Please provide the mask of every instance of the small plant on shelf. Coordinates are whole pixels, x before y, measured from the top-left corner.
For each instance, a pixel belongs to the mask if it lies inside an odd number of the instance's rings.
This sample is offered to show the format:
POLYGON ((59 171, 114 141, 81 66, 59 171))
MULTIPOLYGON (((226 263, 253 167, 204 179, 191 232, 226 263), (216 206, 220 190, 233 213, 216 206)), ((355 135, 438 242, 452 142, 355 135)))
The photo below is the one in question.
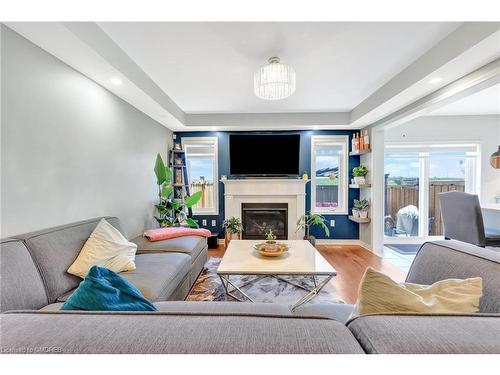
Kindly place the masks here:
POLYGON ((271 228, 266 234, 266 240, 265 245, 266 251, 271 252, 276 251, 277 246, 276 241, 276 236, 273 232, 271 228))
POLYGON ((232 238, 240 239, 241 233, 243 230, 243 226, 239 218, 233 217, 231 217, 223 221, 222 227, 224 231, 225 235, 225 246, 227 247, 232 238))
POLYGON ((364 199, 360 200, 354 199, 354 206, 352 210, 353 213, 353 217, 367 218, 368 216, 368 212, 369 204, 368 200, 364 199))
POLYGON ((301 217, 297 222, 297 230, 305 230, 305 234, 304 239, 307 240, 314 246, 316 242, 316 238, 310 234, 310 228, 317 225, 321 226, 324 231, 326 236, 330 238, 330 232, 328 227, 326 224, 326 218, 320 214, 315 214, 310 212, 301 216, 301 217))
POLYGON ((354 168, 353 167, 352 174, 354 179, 354 183, 360 185, 364 184, 366 183, 365 176, 367 175, 368 171, 367 167, 363 165, 361 165, 354 168))

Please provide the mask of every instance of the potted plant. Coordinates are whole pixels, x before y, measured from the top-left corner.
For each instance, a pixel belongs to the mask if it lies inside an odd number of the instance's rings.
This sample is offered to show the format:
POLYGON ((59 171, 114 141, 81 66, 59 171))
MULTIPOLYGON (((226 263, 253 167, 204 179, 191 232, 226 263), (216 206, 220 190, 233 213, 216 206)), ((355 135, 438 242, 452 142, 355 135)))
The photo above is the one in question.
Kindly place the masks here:
POLYGON ((360 200, 354 199, 353 215, 354 217, 367 218, 368 216, 368 210, 369 204, 367 200, 365 199, 360 200))
POLYGON ((327 237, 330 237, 329 227, 326 224, 326 220, 324 216, 319 214, 314 214, 310 212, 301 216, 301 217, 297 222, 297 230, 305 230, 305 235, 303 239, 308 240, 314 247, 316 242, 316 238, 310 234, 310 228, 314 226, 318 225, 322 227, 327 237))
POLYGON ((277 247, 276 239, 276 235, 273 233, 271 229, 266 233, 266 237, 265 248, 267 252, 272 252, 276 251, 277 247))
POLYGON ((354 178, 354 183, 360 185, 364 184, 366 183, 365 176, 367 175, 368 171, 367 167, 363 165, 360 165, 360 166, 353 168, 352 174, 354 178))
POLYGON ((156 160, 154 170, 157 179, 158 191, 158 196, 159 202, 155 206, 158 212, 158 216, 154 216, 160 227, 179 226, 185 226, 197 228, 199 227, 197 220, 187 216, 186 211, 189 208, 197 204, 201 198, 202 194, 201 191, 185 198, 184 200, 171 198, 174 191, 174 188, 172 179, 173 175, 172 170, 164 164, 160 154, 158 154, 156 160))
POLYGON ((240 239, 243 228, 241 221, 237 218, 235 217, 231 217, 223 221, 222 227, 225 233, 225 243, 226 249, 232 238, 240 239))

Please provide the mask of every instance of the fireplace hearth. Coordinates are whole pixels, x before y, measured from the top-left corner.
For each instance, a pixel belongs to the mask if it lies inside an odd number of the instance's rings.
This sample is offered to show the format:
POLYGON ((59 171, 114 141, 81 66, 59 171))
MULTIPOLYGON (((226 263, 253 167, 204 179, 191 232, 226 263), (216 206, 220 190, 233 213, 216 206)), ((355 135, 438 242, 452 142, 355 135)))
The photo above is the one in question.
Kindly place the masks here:
POLYGON ((242 239, 265 239, 265 234, 270 230, 272 230, 278 240, 284 240, 288 239, 288 203, 242 203, 241 209, 242 215, 242 222, 244 230, 242 234, 242 239))

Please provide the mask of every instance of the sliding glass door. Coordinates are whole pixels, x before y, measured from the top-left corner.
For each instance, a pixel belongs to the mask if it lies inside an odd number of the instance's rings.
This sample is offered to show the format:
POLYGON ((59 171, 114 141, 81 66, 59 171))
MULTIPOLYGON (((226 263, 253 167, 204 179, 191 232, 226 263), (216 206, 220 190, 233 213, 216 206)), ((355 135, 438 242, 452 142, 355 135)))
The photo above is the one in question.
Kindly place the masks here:
POLYGON ((443 235, 441 215, 438 195, 443 192, 456 191, 475 193, 478 189, 477 165, 478 161, 478 145, 467 145, 387 145, 385 155, 385 200, 384 233, 386 237, 386 243, 409 242, 443 235))
POLYGON ((419 220, 419 193, 420 167, 419 154, 414 152, 386 152, 385 157, 385 198, 384 231, 386 236, 393 237, 414 237, 418 236, 419 220))

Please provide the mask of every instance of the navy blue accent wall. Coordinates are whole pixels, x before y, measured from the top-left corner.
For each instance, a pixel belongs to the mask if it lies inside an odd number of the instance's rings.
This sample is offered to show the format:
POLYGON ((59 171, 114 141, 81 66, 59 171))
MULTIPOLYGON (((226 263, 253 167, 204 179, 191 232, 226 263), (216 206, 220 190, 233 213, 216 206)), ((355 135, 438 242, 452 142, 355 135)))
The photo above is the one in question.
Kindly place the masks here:
MULTIPOLYGON (((221 175, 229 176, 230 172, 229 159, 229 135, 233 133, 244 134, 301 134, 300 149, 300 172, 307 171, 311 176, 311 136, 316 135, 349 135, 349 146, 354 131, 342 130, 333 130, 329 131, 295 131, 273 132, 221 132, 217 131, 209 132, 175 132, 176 142, 180 142, 183 137, 218 137, 218 181, 221 175)), ((347 215, 324 215, 328 222, 330 229, 330 239, 359 239, 359 224, 348 220, 347 215), (330 227, 330 219, 335 220, 335 227, 330 227)), ((198 219, 201 226, 203 218, 207 220, 207 226, 202 226, 214 232, 218 231, 222 237, 221 225, 224 219, 224 185, 219 180, 219 215, 198 215, 194 217, 198 219), (217 220, 216 227, 211 226, 211 220, 217 220)), ((354 199, 359 199, 359 190, 355 189, 349 189, 348 199, 349 201, 349 212, 352 207, 354 199)), ((306 210, 310 211, 311 205, 311 187, 309 182, 306 186, 306 210)), ((359 156, 349 156, 349 169, 351 174, 352 168, 359 166, 359 156)), ((320 228, 312 228, 311 234, 321 239, 328 238, 320 228)))

